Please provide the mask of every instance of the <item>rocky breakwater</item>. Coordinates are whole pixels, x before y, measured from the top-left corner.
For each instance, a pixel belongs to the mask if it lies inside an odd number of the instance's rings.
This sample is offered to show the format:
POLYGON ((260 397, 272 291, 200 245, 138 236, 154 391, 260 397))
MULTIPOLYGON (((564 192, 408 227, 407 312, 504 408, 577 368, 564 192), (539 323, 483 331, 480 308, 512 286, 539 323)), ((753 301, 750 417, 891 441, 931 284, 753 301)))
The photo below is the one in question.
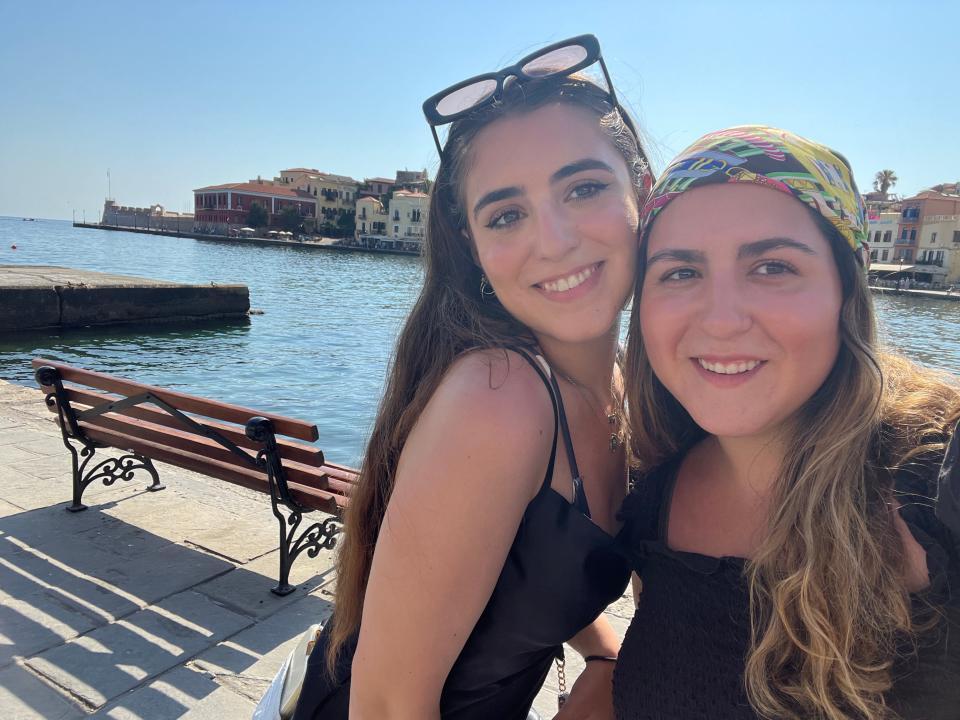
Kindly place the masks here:
POLYGON ((248 286, 240 284, 181 284, 158 280, 52 266, 0 265, 0 332, 57 327, 67 328, 130 322, 182 321, 245 317, 250 310, 248 286))

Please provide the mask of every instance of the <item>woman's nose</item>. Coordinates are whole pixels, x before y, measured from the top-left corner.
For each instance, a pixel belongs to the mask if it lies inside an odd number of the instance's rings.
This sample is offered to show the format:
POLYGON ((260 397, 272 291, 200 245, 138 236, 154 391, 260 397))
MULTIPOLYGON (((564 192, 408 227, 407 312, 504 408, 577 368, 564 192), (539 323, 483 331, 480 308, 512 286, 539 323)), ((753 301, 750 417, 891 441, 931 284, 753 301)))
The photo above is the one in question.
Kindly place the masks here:
POLYGON ((714 277, 709 283, 708 292, 704 294, 704 305, 701 315, 701 323, 704 331, 713 337, 720 339, 734 337, 748 330, 752 324, 752 317, 749 306, 742 290, 734 280, 714 277))
POLYGON ((539 210, 537 229, 539 250, 542 257, 549 258, 559 258, 579 246, 580 240, 576 225, 565 214, 554 207, 549 206, 539 210))

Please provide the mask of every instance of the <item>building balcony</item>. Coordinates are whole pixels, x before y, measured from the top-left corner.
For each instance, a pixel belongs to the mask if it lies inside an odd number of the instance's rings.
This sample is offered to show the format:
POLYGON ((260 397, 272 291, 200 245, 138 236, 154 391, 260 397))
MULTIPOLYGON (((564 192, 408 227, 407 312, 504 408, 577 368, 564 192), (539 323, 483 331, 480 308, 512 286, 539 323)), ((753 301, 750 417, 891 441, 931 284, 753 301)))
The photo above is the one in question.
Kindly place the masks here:
POLYGON ((943 259, 932 259, 924 258, 916 261, 914 264, 918 266, 928 266, 943 267, 944 262, 943 259))

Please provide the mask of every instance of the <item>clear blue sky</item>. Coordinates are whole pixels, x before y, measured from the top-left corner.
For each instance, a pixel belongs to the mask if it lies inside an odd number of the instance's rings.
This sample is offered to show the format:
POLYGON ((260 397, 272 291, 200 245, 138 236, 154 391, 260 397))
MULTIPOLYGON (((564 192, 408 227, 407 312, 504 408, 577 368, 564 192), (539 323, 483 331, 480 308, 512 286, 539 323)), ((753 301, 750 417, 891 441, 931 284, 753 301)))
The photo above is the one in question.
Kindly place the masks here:
POLYGON ((959 4, 951 0, 916 2, 653 2, 642 0, 574 2, 320 2, 180 0, 158 3, 0 0, 0 214, 54 218, 97 217, 106 193, 109 167, 114 198, 125 205, 160 203, 175 211, 192 208, 192 188, 274 175, 284 167, 305 166, 356 177, 391 175, 399 168, 436 170, 435 149, 419 108, 426 96, 469 75, 499 68, 542 44, 589 31, 598 36, 618 89, 645 128, 660 166, 703 132, 752 121, 782 126, 834 146, 849 157, 862 190, 869 189, 875 171, 891 167, 901 179, 894 191, 910 194, 936 183, 960 180, 959 4))

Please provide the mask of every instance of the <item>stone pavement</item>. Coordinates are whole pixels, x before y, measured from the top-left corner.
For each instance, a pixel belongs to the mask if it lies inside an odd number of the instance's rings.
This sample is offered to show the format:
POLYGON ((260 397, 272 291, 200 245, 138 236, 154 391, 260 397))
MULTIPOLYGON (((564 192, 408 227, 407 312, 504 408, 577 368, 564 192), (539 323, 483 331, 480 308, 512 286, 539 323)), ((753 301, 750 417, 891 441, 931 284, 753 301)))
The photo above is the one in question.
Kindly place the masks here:
MULTIPOLYGON (((332 609, 332 556, 300 557, 290 576, 299 588, 283 599, 270 593, 277 569, 277 527, 266 496, 157 462, 166 491, 146 493, 149 478, 88 487, 83 498, 89 509, 76 514, 63 511, 70 498, 70 458, 38 391, 0 381, 0 716, 5 720, 99 718, 138 720, 250 718, 257 701, 300 634, 311 623, 324 620, 332 609)), ((552 672, 535 705, 547 719, 556 708, 556 674, 552 672)), ((626 596, 608 610, 610 620, 622 634, 632 612, 626 596)), ((571 685, 582 667, 575 652, 568 652, 567 679, 571 685)))

